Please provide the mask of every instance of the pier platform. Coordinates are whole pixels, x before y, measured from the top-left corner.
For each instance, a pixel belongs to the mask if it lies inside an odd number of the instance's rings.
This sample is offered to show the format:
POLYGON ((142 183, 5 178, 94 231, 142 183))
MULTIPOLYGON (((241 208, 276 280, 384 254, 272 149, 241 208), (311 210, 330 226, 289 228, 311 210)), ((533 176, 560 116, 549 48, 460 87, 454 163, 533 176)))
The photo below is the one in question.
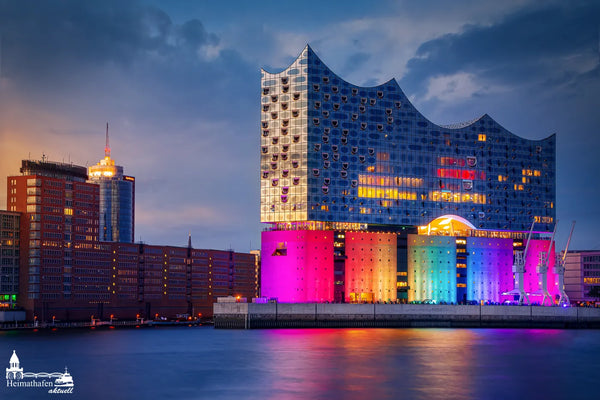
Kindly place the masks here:
POLYGON ((339 304, 317 303, 294 304, 284 303, 234 303, 222 302, 214 304, 214 327, 220 329, 302 328, 390 327, 455 327, 476 328, 480 327, 499 328, 549 328, 600 329, 600 308, 490 305, 442 305, 420 304, 339 304))

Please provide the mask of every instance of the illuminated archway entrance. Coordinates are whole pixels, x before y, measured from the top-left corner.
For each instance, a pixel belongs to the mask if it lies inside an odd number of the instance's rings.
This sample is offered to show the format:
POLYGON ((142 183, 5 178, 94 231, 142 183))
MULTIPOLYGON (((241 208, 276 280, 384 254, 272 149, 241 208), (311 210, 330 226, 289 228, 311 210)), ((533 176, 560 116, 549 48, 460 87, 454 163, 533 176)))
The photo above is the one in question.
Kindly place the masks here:
POLYGON ((418 230, 420 235, 433 235, 456 236, 471 236, 470 232, 476 229, 474 225, 464 218, 456 215, 443 215, 431 221, 428 225, 419 227, 418 230))

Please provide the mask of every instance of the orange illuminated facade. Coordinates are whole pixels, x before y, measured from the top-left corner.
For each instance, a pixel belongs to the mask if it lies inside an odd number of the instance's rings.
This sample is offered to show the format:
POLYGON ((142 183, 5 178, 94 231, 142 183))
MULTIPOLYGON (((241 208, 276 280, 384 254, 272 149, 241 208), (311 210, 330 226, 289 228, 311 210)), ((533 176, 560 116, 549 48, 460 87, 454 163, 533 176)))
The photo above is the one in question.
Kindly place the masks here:
POLYGON ((346 302, 369 302, 378 301, 383 302, 388 301, 395 302, 397 297, 396 278, 397 258, 397 238, 395 234, 391 233, 347 232, 345 236, 345 251, 346 259, 345 270, 346 302))

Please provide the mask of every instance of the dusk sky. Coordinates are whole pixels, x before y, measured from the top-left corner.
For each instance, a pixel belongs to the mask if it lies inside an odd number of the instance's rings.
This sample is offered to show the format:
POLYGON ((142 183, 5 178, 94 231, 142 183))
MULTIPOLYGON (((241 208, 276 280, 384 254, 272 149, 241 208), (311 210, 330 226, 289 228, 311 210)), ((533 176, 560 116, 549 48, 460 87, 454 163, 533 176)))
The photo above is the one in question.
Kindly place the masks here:
POLYGON ((372 86, 395 77, 416 108, 434 123, 446 124, 470 120, 486 113, 516 135, 536 140, 557 133, 557 216, 559 223, 558 248, 564 248, 572 220, 577 221, 571 249, 600 249, 600 1, 473 0, 445 1, 145 1, 22 1, 0 0, 0 209, 6 209, 6 175, 18 175, 21 159, 40 159, 44 153, 50 160, 88 166, 103 158, 105 125, 109 122, 112 156, 128 175, 136 176, 136 240, 154 244, 185 245, 191 231, 194 247, 246 251, 260 248, 259 195, 260 67, 276 72, 290 65, 307 43, 334 72, 353 84, 372 86))

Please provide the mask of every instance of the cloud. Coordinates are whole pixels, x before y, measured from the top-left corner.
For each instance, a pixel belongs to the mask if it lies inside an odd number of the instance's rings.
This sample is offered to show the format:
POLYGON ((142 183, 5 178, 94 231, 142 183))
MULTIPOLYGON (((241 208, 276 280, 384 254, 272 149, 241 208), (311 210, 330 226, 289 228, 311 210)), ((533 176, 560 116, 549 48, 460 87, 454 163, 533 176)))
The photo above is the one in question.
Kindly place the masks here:
POLYGON ((509 15, 494 25, 466 25, 461 32, 451 33, 428 41, 419 46, 414 57, 407 63, 408 73, 402 80, 420 84, 422 91, 429 76, 436 75, 451 75, 460 72, 476 73, 479 77, 493 79, 498 82, 517 82, 526 85, 543 80, 554 85, 560 84, 594 68, 598 62, 598 18, 600 14, 600 5, 596 2, 579 2, 574 5, 556 5, 549 7, 529 9, 509 15))
POLYGON ((478 92, 483 90, 483 88, 475 82, 475 78, 473 74, 461 72, 452 75, 436 76, 429 79, 424 99, 426 101, 435 98, 441 101, 449 102, 466 99, 471 97, 478 92))

